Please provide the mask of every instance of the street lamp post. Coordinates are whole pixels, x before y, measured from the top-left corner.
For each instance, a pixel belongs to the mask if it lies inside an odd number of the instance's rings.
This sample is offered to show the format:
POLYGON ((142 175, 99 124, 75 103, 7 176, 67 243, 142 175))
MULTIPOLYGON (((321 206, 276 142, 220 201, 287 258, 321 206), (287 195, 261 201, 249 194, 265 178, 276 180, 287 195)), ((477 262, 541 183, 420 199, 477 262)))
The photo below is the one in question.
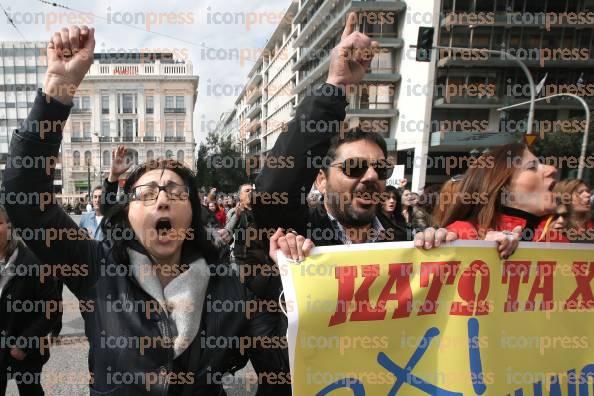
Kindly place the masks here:
POLYGON ((89 204, 91 201, 91 191, 90 172, 90 159, 87 159, 87 168, 88 194, 89 204))
MULTIPOLYGON (((513 55, 505 51, 497 50, 484 49, 480 48, 474 48, 476 50, 490 54, 497 55, 502 55, 514 62, 522 69, 528 81, 530 88, 530 101, 526 102, 530 104, 528 117, 528 121, 527 134, 531 134, 534 120, 535 108, 536 90, 534 80, 528 68, 524 62, 513 55)), ((440 46, 433 47, 437 49, 462 50, 474 50, 469 48, 450 47, 440 46)))
POLYGON ((579 161, 578 174, 578 179, 582 179, 585 166, 585 159, 588 142, 588 135, 590 127, 590 110, 589 106, 585 100, 581 97, 573 94, 557 94, 541 98, 527 102, 524 102, 500 108, 496 109, 499 111, 507 110, 508 109, 522 106, 528 104, 532 106, 537 102, 539 102, 557 97, 570 97, 575 99, 579 101, 582 105, 586 113, 586 122, 584 134, 579 161))
POLYGON ((99 151, 100 149, 99 156, 99 173, 100 183, 101 183, 103 179, 102 178, 102 140, 100 135, 98 132, 94 132, 94 135, 97 136, 99 143, 99 151))

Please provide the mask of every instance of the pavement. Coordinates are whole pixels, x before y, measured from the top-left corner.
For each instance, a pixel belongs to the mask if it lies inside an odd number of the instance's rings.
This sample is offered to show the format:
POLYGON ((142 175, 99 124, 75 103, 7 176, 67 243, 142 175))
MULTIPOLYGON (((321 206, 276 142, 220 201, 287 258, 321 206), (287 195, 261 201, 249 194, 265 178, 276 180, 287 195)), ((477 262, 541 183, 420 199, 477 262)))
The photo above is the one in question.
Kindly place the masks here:
MULTIPOLYGON (((43 369, 42 376, 42 383, 46 396, 68 396, 89 395, 89 389, 88 380, 89 376, 88 367, 88 343, 84 334, 84 322, 80 313, 78 300, 65 286, 63 294, 63 327, 57 342, 50 350, 50 359, 43 369)), ((246 376, 253 376, 254 372, 250 364, 233 376, 223 377, 223 383, 228 396, 252 396, 257 392, 253 385, 246 384, 246 376)), ((14 381, 9 381, 6 396, 18 396, 18 391, 14 381)), ((80 216, 72 215, 73 220, 78 224, 80 216)))

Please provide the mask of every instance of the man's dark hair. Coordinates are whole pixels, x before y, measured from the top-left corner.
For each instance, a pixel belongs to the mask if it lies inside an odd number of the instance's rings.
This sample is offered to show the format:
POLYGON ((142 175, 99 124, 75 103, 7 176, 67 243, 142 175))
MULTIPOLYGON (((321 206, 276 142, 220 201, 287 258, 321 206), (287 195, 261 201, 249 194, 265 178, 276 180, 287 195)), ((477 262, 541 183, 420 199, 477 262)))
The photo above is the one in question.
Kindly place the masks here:
POLYGON ((238 189, 237 194, 240 194, 242 190, 242 189, 244 186, 248 186, 252 187, 252 184, 248 183, 244 183, 240 185, 238 189))
POLYGON ((383 136, 375 132, 366 132, 359 128, 354 128, 343 134, 342 133, 332 138, 326 157, 326 161, 324 161, 324 172, 328 172, 329 167, 327 165, 334 161, 338 149, 342 144, 365 140, 366 140, 375 144, 381 149, 385 158, 388 156, 387 144, 383 136))
POLYGON ((102 192, 103 188, 101 185, 98 185, 94 187, 92 191, 93 193, 98 190, 101 190, 102 192))

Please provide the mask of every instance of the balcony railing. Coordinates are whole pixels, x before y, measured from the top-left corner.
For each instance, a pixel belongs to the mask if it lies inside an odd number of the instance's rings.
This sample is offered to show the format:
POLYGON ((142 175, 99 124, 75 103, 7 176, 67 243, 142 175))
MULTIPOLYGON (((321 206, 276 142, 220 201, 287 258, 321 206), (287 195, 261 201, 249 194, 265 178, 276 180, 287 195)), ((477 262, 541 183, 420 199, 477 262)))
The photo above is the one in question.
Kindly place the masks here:
POLYGON ((123 136, 122 139, 123 142, 133 142, 134 140, 134 136, 123 136))
POLYGON ((156 142, 157 140, 158 139, 154 136, 144 136, 143 138, 143 142, 156 142))
POLYGON ((190 76, 193 74, 191 62, 180 64, 158 64, 148 63, 137 65, 108 64, 100 63, 94 63, 89 71, 88 76, 100 76, 121 77, 125 78, 136 77, 160 75, 165 75, 190 76))
POLYGON ((99 139, 99 141, 103 143, 104 142, 109 142, 111 141, 111 137, 107 136, 100 136, 99 139))
POLYGON ((165 108, 164 112, 167 113, 171 113, 184 114, 186 113, 186 109, 184 108, 165 108))
POLYGON ((89 108, 72 108, 71 113, 74 114, 87 114, 91 113, 91 109, 89 108))
POLYGON ((164 142, 185 142, 185 137, 183 136, 165 136, 164 138, 164 142))
POLYGON ((91 142, 92 140, 92 138, 90 137, 83 137, 77 136, 73 136, 71 137, 71 141, 72 143, 87 142, 91 142))

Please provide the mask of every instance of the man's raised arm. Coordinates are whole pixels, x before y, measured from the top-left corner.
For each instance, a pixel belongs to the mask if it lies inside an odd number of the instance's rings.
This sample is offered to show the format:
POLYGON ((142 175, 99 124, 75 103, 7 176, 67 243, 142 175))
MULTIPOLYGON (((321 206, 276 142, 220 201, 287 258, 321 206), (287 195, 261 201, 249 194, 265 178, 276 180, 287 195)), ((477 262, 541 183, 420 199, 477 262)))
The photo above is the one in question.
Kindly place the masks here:
POLYGON ((346 113, 346 92, 349 86, 360 82, 368 69, 378 44, 362 33, 355 31, 357 23, 357 14, 353 12, 349 16, 339 44, 332 51, 328 77, 326 83, 313 89, 297 108, 295 117, 289 124, 286 132, 281 133, 260 174, 256 181, 256 188, 254 192, 254 211, 259 227, 266 228, 294 228, 305 235, 308 207, 306 198, 326 155, 332 138, 341 132, 346 113), (271 166, 275 164, 284 166, 271 166))

